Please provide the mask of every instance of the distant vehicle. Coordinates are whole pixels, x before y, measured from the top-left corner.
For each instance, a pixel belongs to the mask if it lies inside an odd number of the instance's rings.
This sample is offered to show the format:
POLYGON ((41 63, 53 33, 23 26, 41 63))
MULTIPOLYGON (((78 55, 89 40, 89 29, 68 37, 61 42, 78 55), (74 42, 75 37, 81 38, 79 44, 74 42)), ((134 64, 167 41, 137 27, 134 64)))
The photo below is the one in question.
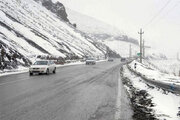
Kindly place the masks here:
POLYGON ((121 62, 125 62, 126 60, 126 58, 121 58, 121 62))
POLYGON ((86 65, 91 65, 89 64, 94 65, 96 64, 96 60, 93 58, 87 58, 86 61, 86 65))
POLYGON ((86 60, 87 59, 84 58, 80 59, 80 62, 85 62, 86 60))
POLYGON ((109 63, 110 62, 113 62, 115 60, 112 58, 108 58, 109 63))
POLYGON ((36 61, 29 69, 29 74, 30 76, 34 74, 34 73, 38 73, 39 74, 43 73, 47 74, 47 75, 51 72, 55 74, 56 72, 56 66, 54 62, 55 61, 45 60, 38 60, 40 61, 36 61))

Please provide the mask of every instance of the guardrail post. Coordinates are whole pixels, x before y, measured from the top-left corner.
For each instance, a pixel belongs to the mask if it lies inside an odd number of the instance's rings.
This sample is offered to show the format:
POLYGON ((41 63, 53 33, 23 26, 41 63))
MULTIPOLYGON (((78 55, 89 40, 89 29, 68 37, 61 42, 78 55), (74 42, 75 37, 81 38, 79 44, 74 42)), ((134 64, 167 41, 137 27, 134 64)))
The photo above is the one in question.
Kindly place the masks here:
POLYGON ((170 83, 170 88, 173 92, 175 89, 174 83, 173 82, 171 85, 170 83))

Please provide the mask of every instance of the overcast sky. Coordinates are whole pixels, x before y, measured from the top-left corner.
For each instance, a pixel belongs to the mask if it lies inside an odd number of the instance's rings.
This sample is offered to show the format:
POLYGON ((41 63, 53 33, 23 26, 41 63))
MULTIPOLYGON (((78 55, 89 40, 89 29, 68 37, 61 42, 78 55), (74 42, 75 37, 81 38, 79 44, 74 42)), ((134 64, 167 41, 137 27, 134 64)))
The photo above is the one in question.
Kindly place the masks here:
MULTIPOLYGON (((87 15, 95 18, 117 27, 118 28, 122 31, 131 36, 139 40, 138 30, 142 27, 145 33, 144 36, 146 43, 150 45, 154 48, 158 49, 162 52, 171 56, 176 56, 177 52, 179 51, 180 53, 180 0, 58 0, 61 2, 67 7, 71 9, 87 15)), ((55 1, 57 0, 52 0, 55 1)))

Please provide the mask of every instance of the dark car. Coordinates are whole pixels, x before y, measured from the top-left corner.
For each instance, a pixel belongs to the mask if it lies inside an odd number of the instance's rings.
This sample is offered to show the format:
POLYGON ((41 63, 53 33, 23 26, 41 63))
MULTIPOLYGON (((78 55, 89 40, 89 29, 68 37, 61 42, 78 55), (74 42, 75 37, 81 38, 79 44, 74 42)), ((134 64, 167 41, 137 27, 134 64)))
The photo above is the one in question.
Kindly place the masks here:
POLYGON ((110 62, 113 62, 115 60, 112 58, 108 58, 109 63, 110 62))
POLYGON ((121 62, 125 62, 126 60, 126 58, 121 58, 121 62))

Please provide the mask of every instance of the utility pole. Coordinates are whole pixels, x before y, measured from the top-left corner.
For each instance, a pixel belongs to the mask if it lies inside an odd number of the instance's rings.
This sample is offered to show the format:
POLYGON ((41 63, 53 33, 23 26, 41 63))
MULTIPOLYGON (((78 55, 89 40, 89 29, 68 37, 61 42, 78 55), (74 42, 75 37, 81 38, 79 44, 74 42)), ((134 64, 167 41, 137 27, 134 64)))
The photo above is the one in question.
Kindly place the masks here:
POLYGON ((130 43, 129 50, 129 58, 133 57, 132 56, 132 50, 131 45, 130 43))
POLYGON ((142 63, 142 34, 144 34, 144 31, 143 33, 142 29, 139 30, 141 31, 137 33, 140 34, 140 63, 142 63))
POLYGON ((143 58, 145 58, 145 41, 143 39, 143 58))
POLYGON ((179 53, 177 53, 177 60, 179 61, 180 60, 179 57, 179 53))

